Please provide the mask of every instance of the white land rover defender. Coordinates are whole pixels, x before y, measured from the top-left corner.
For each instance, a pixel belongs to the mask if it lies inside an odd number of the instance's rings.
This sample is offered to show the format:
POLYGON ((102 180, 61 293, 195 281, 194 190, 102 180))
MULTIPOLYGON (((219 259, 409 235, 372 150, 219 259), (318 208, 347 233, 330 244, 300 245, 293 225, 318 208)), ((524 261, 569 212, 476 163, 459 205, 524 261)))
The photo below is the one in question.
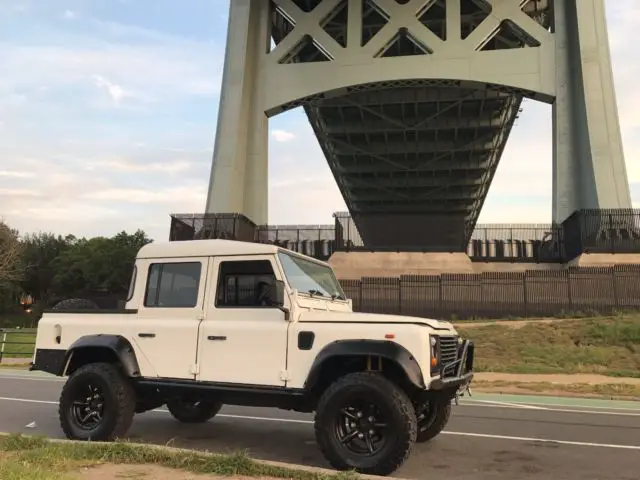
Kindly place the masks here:
POLYGON ((442 431, 450 417, 451 401, 468 388, 472 378, 473 344, 460 338, 450 323, 425 318, 355 313, 329 264, 271 245, 225 240, 196 240, 147 244, 138 252, 125 310, 112 311, 62 310, 45 312, 39 323, 32 369, 68 377, 60 398, 59 415, 63 432, 71 439, 109 441, 126 435, 134 415, 165 405, 177 420, 188 423, 205 422, 215 416, 224 404, 269 407, 315 413, 315 436, 328 462, 339 470, 353 469, 362 473, 389 475, 404 463, 415 442, 426 442, 442 431))

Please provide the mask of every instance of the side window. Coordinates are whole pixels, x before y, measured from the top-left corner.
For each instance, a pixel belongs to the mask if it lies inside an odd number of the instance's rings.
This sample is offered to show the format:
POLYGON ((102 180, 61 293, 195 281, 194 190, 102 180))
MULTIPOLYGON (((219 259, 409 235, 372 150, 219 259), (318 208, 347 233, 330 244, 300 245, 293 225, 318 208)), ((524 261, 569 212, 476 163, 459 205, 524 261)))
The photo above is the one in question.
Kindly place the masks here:
POLYGON ((191 308, 197 306, 200 276, 202 266, 200 262, 186 262, 184 263, 159 263, 150 265, 144 303, 145 307, 172 308, 191 308))
POLYGON ((137 267, 138 266, 134 265, 130 281, 129 289, 127 295, 126 302, 129 302, 132 298, 134 293, 135 285, 137 274, 137 267))
POLYGON ((225 261, 220 264, 216 298, 216 307, 220 308, 239 307, 269 307, 265 299, 265 293, 275 285, 276 278, 270 260, 257 260, 255 261, 225 261))

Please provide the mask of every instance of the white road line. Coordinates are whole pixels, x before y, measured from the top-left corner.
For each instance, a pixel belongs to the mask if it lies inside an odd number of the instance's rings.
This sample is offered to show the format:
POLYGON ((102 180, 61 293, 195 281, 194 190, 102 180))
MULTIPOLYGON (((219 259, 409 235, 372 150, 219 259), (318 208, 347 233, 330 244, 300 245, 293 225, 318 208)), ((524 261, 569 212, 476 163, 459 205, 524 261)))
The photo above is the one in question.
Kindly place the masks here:
POLYGON ((507 407, 524 409, 541 410, 550 410, 544 407, 525 404, 506 402, 499 401, 485 400, 475 400, 472 402, 465 402, 468 406, 473 406, 474 402, 478 404, 477 406, 507 407))
POLYGON ((35 377, 37 376, 31 377, 15 375, 0 375, 0 378, 5 378, 13 380, 24 380, 37 381, 60 382, 65 382, 67 378, 57 377, 35 377))
POLYGON ((631 445, 609 444, 582 442, 570 441, 523 437, 507 436, 487 434, 483 434, 464 432, 457 432, 443 431, 442 434, 461 436, 496 439, 517 441, 545 443, 566 445, 592 447, 635 450, 640 450, 640 445, 631 445))
MULTIPOLYGON (((531 406, 541 406, 549 408, 558 407, 580 409, 602 410, 613 411, 623 411, 640 412, 640 402, 638 402, 639 408, 625 407, 612 407, 600 405, 594 405, 564 404, 549 403, 535 402, 525 402, 521 403, 511 402, 515 405, 519 405, 524 404, 531 406)), ((464 402, 468 404, 483 402, 485 402, 481 400, 471 399, 465 399, 464 402)))
MULTIPOLYGON (((570 413, 593 415, 625 416, 635 417, 636 416, 640 417, 640 411, 631 409, 627 411, 622 410, 618 411, 587 410, 585 410, 558 408, 554 405, 550 405, 545 408, 535 409, 547 412, 570 413)), ((474 402, 474 404, 468 403, 464 404, 460 402, 460 406, 475 407, 502 408, 500 409, 522 409, 519 407, 505 405, 483 404, 474 402)), ((578 407, 581 408, 592 408, 590 407, 578 407)))
MULTIPOLYGON (((442 434, 447 435, 506 440, 525 442, 533 442, 575 446, 605 448, 633 450, 640 450, 640 445, 633 445, 611 444, 587 442, 582 442, 541 438, 508 436, 489 434, 465 432, 443 431, 442 434)), ((243 415, 219 414, 218 417, 242 420, 262 421, 271 422, 300 424, 311 425, 314 421, 308 420, 295 419, 275 418, 243 415)), ((28 403, 55 405, 58 402, 40 400, 22 399, 4 397, 0 397, 0 400, 28 403)), ((163 409, 156 409, 151 412, 167 414, 170 412, 163 409)))
POLYGON ((0 397, 0 401, 10 401, 22 403, 43 404, 51 405, 55 405, 59 402, 51 401, 40 400, 28 399, 17 398, 5 397, 0 397))
MULTIPOLYGON (((554 408, 556 406, 549 406, 553 408, 533 408, 537 410, 551 413, 555 412, 562 413, 570 413, 594 415, 623 416, 640 417, 640 412, 624 411, 596 411, 554 408)), ((527 409, 528 405, 521 406, 520 404, 514 404, 497 402, 485 403, 476 399, 473 403, 469 402, 461 403, 460 406, 465 407, 482 407, 489 408, 512 409, 527 409)), ((0 401, 8 401, 37 404, 46 404, 57 405, 58 401, 51 401, 28 399, 9 397, 0 397, 0 401)))

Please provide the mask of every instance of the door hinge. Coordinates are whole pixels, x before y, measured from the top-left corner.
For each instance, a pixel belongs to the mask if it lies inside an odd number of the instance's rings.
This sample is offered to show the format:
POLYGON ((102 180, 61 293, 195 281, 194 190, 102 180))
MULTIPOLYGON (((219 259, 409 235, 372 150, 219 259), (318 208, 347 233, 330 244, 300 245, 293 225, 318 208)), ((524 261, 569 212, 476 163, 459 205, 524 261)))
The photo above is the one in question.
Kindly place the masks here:
POLYGON ((287 381, 291 380, 288 370, 281 370, 280 373, 280 380, 283 381, 287 381))
POLYGON ((199 313, 196 317, 196 319, 200 321, 204 320, 204 317, 205 319, 204 313, 199 313))
POLYGON ((190 373, 194 375, 198 375, 200 373, 199 370, 199 364, 192 364, 191 367, 190 373))

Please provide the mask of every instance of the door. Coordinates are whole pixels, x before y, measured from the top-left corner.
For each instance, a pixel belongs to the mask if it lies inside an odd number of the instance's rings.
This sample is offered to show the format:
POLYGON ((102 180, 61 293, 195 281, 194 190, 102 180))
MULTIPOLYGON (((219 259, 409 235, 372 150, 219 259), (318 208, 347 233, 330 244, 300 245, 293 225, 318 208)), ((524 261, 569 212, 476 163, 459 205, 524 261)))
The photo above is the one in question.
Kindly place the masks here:
POLYGON ((194 366, 197 354, 198 329, 203 316, 203 307, 205 303, 206 283, 209 264, 209 258, 204 258, 176 258, 146 261, 137 265, 146 272, 145 291, 140 303, 136 324, 131 336, 133 340, 161 378, 186 379, 195 379, 194 366))
POLYGON ((210 276, 211 282, 206 318, 201 324, 198 361, 201 381, 262 386, 285 386, 282 373, 286 368, 287 338, 288 322, 283 311, 276 307, 266 305, 261 296, 261 291, 273 284, 276 279, 282 279, 273 257, 266 255, 243 257, 218 257, 212 260, 210 276))

